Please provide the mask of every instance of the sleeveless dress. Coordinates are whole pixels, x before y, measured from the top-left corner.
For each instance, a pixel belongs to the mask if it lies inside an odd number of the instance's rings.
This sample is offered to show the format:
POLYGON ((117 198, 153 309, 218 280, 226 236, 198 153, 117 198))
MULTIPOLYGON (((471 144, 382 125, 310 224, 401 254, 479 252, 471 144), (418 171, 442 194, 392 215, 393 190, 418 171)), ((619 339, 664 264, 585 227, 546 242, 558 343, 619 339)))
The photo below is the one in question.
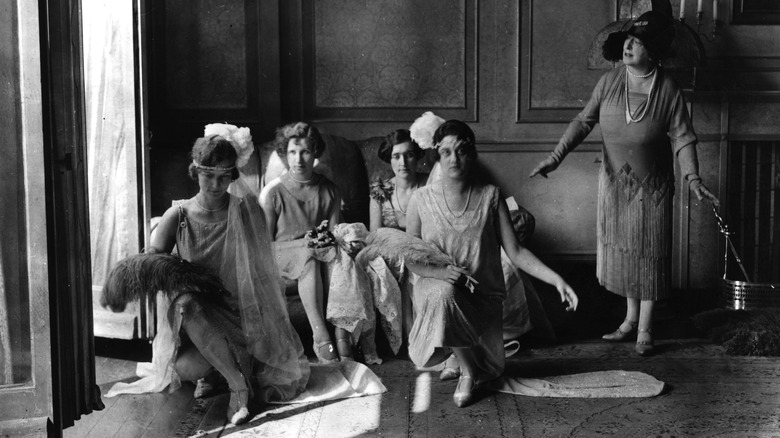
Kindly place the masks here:
MULTIPOLYGON (((384 180, 378 180, 370 184, 370 195, 381 207, 382 227, 387 227, 405 230, 406 227, 399 224, 399 216, 405 217, 405 211, 400 210, 400 206, 396 206, 393 200, 393 194, 395 191, 395 185, 391 178, 384 180)), ((424 186, 427 182, 429 174, 417 173, 417 183, 418 187, 424 186)))
POLYGON ((290 323, 273 261, 262 248, 270 248, 262 212, 253 197, 242 199, 231 196, 228 208, 228 220, 215 223, 201 223, 187 216, 181 201, 174 203, 180 211, 176 236, 176 248, 181 257, 191 262, 203 265, 219 275, 229 295, 220 300, 205 300, 193 294, 183 294, 175 298, 169 309, 175 337, 180 333, 182 311, 193 310, 192 305, 205 316, 215 330, 219 330, 227 339, 233 358, 245 376, 249 376, 255 391, 253 398, 262 402, 291 400, 305 389, 310 372, 300 339, 290 323))
POLYGON ((337 245, 325 248, 309 248, 304 237, 306 233, 331 217, 334 210, 341 208, 336 202, 338 189, 334 183, 324 176, 315 173, 310 184, 317 187, 317 195, 306 201, 296 198, 283 183, 290 178, 289 173, 284 173, 269 183, 262 194, 276 214, 277 218, 274 246, 281 276, 288 280, 298 280, 306 269, 312 269, 306 265, 315 260, 324 263, 328 273, 327 298, 325 316, 330 323, 351 333, 356 341, 361 332, 375 322, 373 311, 370 305, 368 281, 363 272, 359 271, 354 262, 344 249, 337 245))
POLYGON ((180 378, 172 367, 182 340, 181 325, 184 314, 197 313, 208 321, 212 329, 217 331, 227 340, 231 358, 251 384, 253 401, 262 403, 292 401, 307 389, 311 371, 300 340, 289 319, 274 258, 269 256, 271 245, 262 211, 254 197, 238 198, 230 195, 227 220, 215 223, 201 223, 187 216, 181 201, 174 201, 173 206, 178 208, 178 226, 176 232, 176 251, 183 259, 204 266, 220 277, 228 294, 210 297, 185 292, 172 299, 161 293, 157 295, 158 318, 156 335, 152 345, 152 362, 138 362, 136 372, 140 379, 130 383, 116 382, 105 396, 111 397, 121 394, 136 394, 162 391, 167 387, 174 392, 180 385, 180 378))
POLYGON ((453 347, 471 348, 475 353, 480 381, 486 381, 498 377, 503 371, 505 362, 502 329, 502 303, 506 294, 503 276, 498 235, 498 204, 501 200, 498 188, 491 185, 475 186, 473 195, 477 203, 476 208, 458 217, 450 212, 443 203, 441 182, 437 181, 415 192, 412 202, 416 203, 421 218, 421 237, 455 259, 460 266, 465 267, 479 283, 473 292, 462 286, 455 286, 438 279, 421 277, 415 282, 413 297, 416 316, 410 335, 409 356, 418 367, 431 367, 444 361, 452 352, 453 347))

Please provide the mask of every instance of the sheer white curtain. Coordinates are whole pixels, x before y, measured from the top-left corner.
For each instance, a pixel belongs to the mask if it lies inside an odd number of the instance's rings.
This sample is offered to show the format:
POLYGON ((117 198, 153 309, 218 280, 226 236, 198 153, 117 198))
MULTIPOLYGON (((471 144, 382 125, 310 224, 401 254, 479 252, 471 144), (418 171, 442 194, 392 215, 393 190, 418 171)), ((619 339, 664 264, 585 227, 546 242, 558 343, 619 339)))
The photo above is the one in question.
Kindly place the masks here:
POLYGON ((120 259, 139 251, 139 218, 134 87, 133 42, 133 17, 132 0, 82 0, 87 138, 88 176, 93 285, 102 286, 109 270, 120 259))

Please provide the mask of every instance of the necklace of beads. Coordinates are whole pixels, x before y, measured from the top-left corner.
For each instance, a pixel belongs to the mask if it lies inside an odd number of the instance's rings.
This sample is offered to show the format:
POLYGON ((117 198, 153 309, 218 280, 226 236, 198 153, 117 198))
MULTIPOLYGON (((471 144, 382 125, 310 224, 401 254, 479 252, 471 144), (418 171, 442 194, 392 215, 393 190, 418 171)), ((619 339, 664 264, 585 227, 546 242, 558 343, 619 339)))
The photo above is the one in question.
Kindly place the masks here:
POLYGON ((646 73, 648 74, 640 75, 636 74, 631 71, 630 67, 627 66, 626 68, 629 75, 630 75, 636 78, 646 78, 654 74, 656 70, 655 66, 650 72, 646 73))
POLYGON ((289 175, 291 179, 301 184, 306 184, 312 181, 314 177, 314 175, 308 179, 306 180, 301 180, 294 177, 290 171, 289 174, 289 175))
MULTIPOLYGON (((393 196, 395 197, 397 208, 397 210, 404 214, 406 214, 406 210, 401 207, 401 203, 399 198, 398 195, 398 189, 397 184, 394 188, 393 192, 393 196)), ((412 192, 417 189, 418 185, 415 181, 414 187, 413 185, 411 189, 412 192)), ((408 201, 407 203, 407 208, 408 206, 408 201)))
POLYGON ((628 75, 630 74, 636 77, 646 77, 655 72, 655 69, 645 76, 637 76, 630 72, 629 68, 627 66, 626 70, 627 74, 625 80, 625 100, 626 122, 628 124, 632 122, 637 123, 641 121, 645 116, 650 106, 652 97, 653 97, 654 85, 656 81, 657 76, 655 74, 653 77, 650 88, 647 101, 640 115, 636 118, 634 118, 630 111, 629 102, 629 90, 628 81, 629 83, 628 75))
POLYGON ((446 194, 444 190, 444 186, 442 184, 442 195, 444 199, 445 206, 451 215, 457 218, 462 217, 465 213, 469 205, 472 191, 473 185, 469 185, 469 190, 464 208, 459 214, 455 214, 450 208, 447 201, 446 194))
POLYGON ((227 205, 229 201, 229 197, 228 196, 226 200, 219 208, 215 209, 209 209, 205 207, 199 202, 198 197, 199 196, 195 196, 195 201, 198 206, 204 211, 209 212, 216 212, 221 210, 225 208, 227 205))

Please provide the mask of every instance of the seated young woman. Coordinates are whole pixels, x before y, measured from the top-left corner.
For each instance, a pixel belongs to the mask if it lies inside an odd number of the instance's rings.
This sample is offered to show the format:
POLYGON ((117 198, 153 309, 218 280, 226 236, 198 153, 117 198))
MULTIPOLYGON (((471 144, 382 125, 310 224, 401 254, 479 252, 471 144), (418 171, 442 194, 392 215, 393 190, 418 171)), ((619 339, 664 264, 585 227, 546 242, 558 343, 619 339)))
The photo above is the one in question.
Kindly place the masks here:
POLYGON ((502 248, 515 265, 557 289, 568 310, 576 310, 578 297, 561 276, 542 263, 536 256, 517 242, 506 205, 497 187, 475 180, 473 172, 477 159, 475 137, 472 130, 462 121, 449 120, 439 126, 433 136, 440 166, 440 178, 413 193, 407 209, 407 232, 432 244, 457 262, 444 267, 425 264, 407 263, 408 269, 419 276, 414 285, 412 297, 416 314, 409 338, 409 356, 418 367, 430 367, 440 364, 453 354, 457 358, 459 379, 453 398, 458 407, 471 404, 475 385, 498 377, 503 373, 505 362, 502 328, 502 302, 506 294, 501 263, 502 248))
MULTIPOLYGON (((325 304, 326 289, 330 299, 345 303, 352 303, 361 309, 367 306, 362 296, 365 292, 345 281, 338 281, 342 287, 328 289, 329 272, 327 263, 333 260, 334 251, 330 248, 312 248, 305 237, 308 232, 327 221, 327 228, 332 231, 340 222, 340 196, 334 183, 314 171, 315 159, 322 155, 325 144, 318 130, 304 122, 298 122, 281 127, 277 130, 275 142, 277 153, 289 170, 267 184, 260 193, 260 200, 272 238, 275 242, 276 254, 281 275, 284 279, 297 281, 298 292, 313 334, 313 349, 320 362, 327 363, 353 359, 351 334, 349 330, 337 323, 335 329, 336 345, 335 349, 326 323, 325 304)), ((360 314, 354 317, 334 314, 332 321, 361 318, 360 314)), ((352 309, 339 309, 343 313, 349 313, 352 309)), ((358 324, 353 322, 352 327, 358 324)))
POLYGON ((375 231, 381 227, 390 227, 406 231, 406 208, 413 192, 426 184, 428 174, 418 173, 417 168, 418 161, 423 157, 424 153, 418 144, 411 138, 409 130, 405 129, 397 129, 388 134, 378 149, 377 153, 380 159, 391 166, 394 176, 385 180, 372 183, 370 193, 371 197, 369 206, 370 220, 369 231, 375 231))
MULTIPOLYGON (((212 135, 196 140, 191 152, 190 177, 198 182, 199 191, 193 198, 177 202, 165 212, 153 236, 148 253, 171 253, 175 248, 183 259, 204 266, 220 276, 228 295, 208 298, 196 293, 181 293, 171 301, 169 311, 174 341, 166 345, 175 345, 173 373, 170 377, 173 390, 180 380, 199 380, 196 396, 208 396, 208 385, 204 378, 215 370, 225 378, 231 392, 227 416, 232 423, 239 424, 249 420, 248 402, 286 401, 293 398, 305 389, 310 371, 301 342, 290 322, 273 258, 269 257, 272 245, 266 235, 265 219, 254 197, 238 198, 227 193, 228 186, 238 177, 236 146, 222 136, 212 135)), ((170 382, 160 382, 156 390, 164 388, 170 382)), ((143 392, 124 389, 117 392, 143 392)), ((167 361, 163 360, 163 368, 167 371, 167 361)))
MULTIPOLYGON (((390 165, 394 175, 390 178, 372 183, 370 189, 370 231, 374 232, 380 228, 385 227, 406 231, 406 208, 413 192, 426 184, 427 174, 417 172, 417 164, 425 153, 412 138, 408 129, 397 129, 388 134, 380 145, 377 152, 380 159, 390 165)), ((380 314, 380 322, 392 351, 397 354, 405 336, 407 336, 413 320, 411 301, 408 291, 410 287, 407 271, 400 260, 385 260, 379 257, 368 260, 359 255, 357 259, 359 265, 365 270, 371 282, 374 305, 380 314)), ((361 339, 365 362, 377 364, 383 362, 376 353, 374 337, 374 329, 369 329, 361 339)))

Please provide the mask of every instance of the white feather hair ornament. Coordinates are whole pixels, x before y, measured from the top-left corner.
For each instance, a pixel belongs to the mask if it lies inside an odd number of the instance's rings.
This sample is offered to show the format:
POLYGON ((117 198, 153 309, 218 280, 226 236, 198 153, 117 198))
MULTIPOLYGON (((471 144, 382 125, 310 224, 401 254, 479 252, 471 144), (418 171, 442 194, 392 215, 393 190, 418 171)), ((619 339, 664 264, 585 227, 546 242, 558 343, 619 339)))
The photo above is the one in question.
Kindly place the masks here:
POLYGON ((241 168, 247 164, 251 155, 254 150, 252 139, 249 128, 245 127, 239 128, 234 125, 219 123, 205 125, 204 136, 218 135, 226 139, 235 149, 238 157, 236 163, 236 167, 241 168))
POLYGON ((446 121, 429 110, 417 118, 409 128, 411 138, 423 149, 427 149, 434 148, 433 139, 434 134, 438 127, 446 121))

